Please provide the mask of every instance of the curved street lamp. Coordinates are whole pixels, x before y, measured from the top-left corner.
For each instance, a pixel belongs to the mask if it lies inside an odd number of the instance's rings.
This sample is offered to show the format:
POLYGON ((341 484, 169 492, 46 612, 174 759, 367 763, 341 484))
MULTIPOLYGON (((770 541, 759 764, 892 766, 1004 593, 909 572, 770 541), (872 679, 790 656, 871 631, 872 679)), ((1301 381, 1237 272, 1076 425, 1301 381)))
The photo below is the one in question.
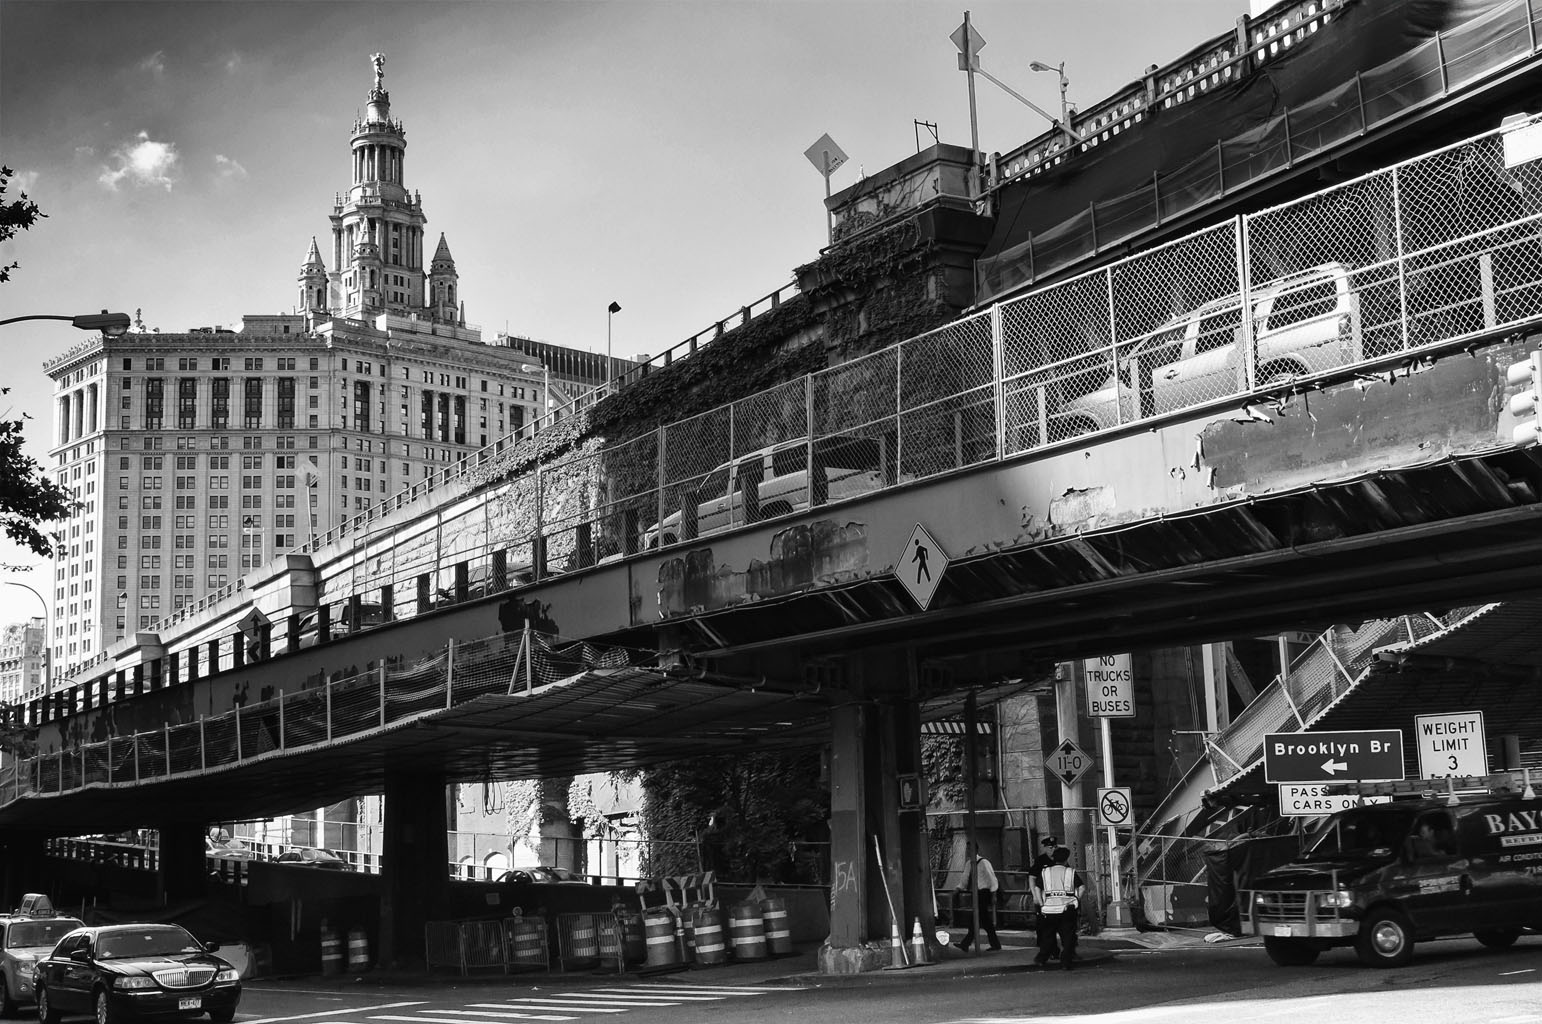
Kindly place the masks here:
POLYGON ((51 691, 51 637, 49 633, 50 610, 48 602, 38 590, 27 584, 12 580, 0 580, 0 585, 8 585, 28 590, 39 600, 43 607, 44 615, 44 642, 42 654, 43 660, 43 679, 45 692, 51 691))
POLYGON ((103 309, 100 314, 64 315, 28 315, 0 320, 0 325, 33 320, 56 320, 69 321, 76 329, 89 330, 96 330, 109 337, 118 337, 127 333, 131 322, 129 316, 124 313, 112 313, 103 309))

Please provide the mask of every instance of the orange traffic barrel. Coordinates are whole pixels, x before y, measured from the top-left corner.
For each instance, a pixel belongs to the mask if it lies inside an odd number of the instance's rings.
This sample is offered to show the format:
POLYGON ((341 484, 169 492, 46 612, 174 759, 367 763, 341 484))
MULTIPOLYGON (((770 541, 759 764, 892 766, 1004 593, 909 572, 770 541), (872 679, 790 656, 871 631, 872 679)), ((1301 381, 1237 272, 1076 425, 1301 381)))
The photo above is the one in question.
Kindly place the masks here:
POLYGON ((762 914, 759 903, 746 901, 734 905, 730 912, 729 936, 734 956, 741 960, 753 960, 764 959, 767 955, 762 914))
POLYGON ((789 955, 792 951, 788 913, 785 900, 779 897, 768 897, 760 902, 765 937, 769 952, 772 956, 789 955))
POLYGON ((343 967, 343 954, 340 936, 338 932, 323 921, 320 929, 321 965, 323 975, 332 975, 341 974, 343 967))
POLYGON ((544 918, 537 916, 516 916, 505 921, 505 932, 509 958, 511 965, 525 967, 546 965, 548 960, 546 941, 546 924, 544 918))
POLYGON ((683 963, 676 941, 674 913, 668 908, 656 907, 645 910, 643 915, 647 965, 657 967, 674 966, 683 963))
POLYGON ((348 931, 347 967, 350 972, 360 972, 369 970, 370 966, 368 937, 363 927, 354 927, 348 931))
POLYGON ((727 954, 721 919, 718 909, 709 905, 700 905, 691 909, 691 924, 696 961, 703 966, 719 965, 726 962, 727 954))

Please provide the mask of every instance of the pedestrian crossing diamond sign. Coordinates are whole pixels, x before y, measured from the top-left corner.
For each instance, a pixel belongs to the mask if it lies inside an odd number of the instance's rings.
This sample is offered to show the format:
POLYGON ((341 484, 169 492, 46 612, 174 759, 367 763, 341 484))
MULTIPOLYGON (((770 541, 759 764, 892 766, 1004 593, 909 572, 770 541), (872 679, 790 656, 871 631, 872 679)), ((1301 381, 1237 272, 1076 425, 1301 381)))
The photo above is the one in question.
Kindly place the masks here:
POLYGON ((949 563, 948 557, 921 524, 917 524, 897 562, 895 571, 899 581, 915 600, 922 611, 928 609, 943 574, 949 563))

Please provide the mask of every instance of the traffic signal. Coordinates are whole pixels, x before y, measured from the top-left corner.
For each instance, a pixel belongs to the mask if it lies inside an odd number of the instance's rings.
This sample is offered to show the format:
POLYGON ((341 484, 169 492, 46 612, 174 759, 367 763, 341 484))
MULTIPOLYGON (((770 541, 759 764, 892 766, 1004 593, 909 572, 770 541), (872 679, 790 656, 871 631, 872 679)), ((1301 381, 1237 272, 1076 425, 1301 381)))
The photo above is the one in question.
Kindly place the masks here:
POLYGON ((1509 408, 1518 421, 1512 428, 1512 441, 1520 446, 1537 443, 1542 437, 1542 351, 1531 351, 1526 361, 1513 364, 1507 369, 1507 382, 1513 385, 1520 385, 1522 390, 1510 399, 1509 408))

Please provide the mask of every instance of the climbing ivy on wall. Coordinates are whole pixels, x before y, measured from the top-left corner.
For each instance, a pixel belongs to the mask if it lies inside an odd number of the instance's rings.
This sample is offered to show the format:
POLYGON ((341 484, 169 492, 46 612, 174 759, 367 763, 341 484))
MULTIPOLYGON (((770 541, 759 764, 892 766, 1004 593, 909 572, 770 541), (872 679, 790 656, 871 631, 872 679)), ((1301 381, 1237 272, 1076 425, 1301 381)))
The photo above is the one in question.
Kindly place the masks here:
POLYGON ((819 751, 806 750, 729 756, 681 761, 638 773, 645 798, 639 818, 643 834, 654 843, 647 849, 643 871, 651 875, 690 873, 703 869, 714 870, 721 881, 739 882, 815 883, 823 881, 829 793, 821 775, 819 751))

